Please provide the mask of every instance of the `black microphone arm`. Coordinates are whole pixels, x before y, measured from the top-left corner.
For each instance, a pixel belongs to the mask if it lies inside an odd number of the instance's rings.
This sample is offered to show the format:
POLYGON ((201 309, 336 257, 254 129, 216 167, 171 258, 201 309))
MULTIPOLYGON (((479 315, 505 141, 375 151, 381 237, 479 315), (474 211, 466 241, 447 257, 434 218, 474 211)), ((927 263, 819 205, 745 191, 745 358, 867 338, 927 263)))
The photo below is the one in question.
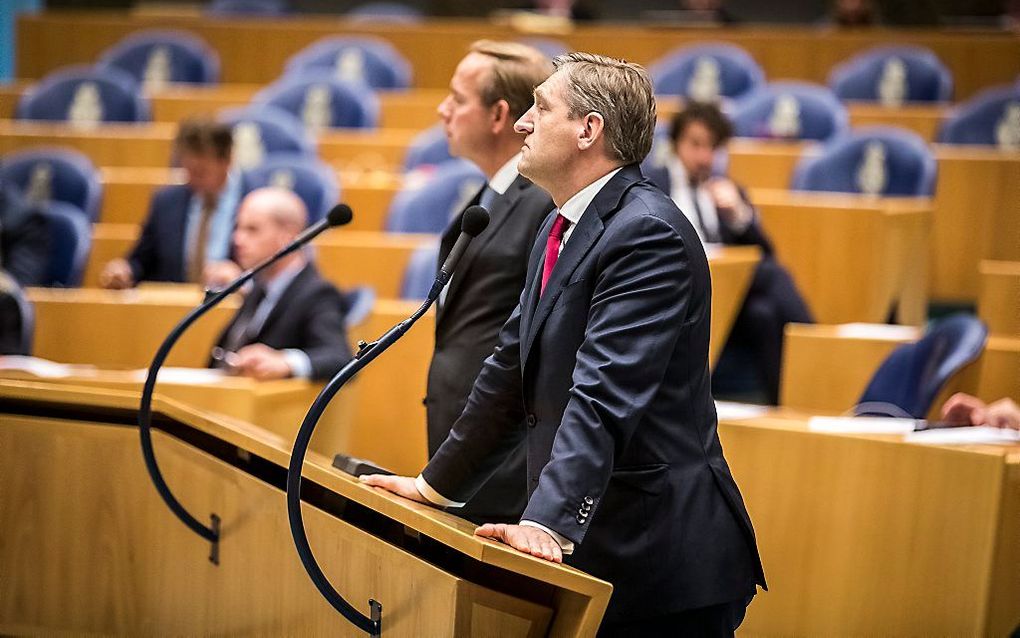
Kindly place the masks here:
POLYGON ((324 219, 309 227, 276 254, 243 273, 234 281, 223 289, 213 292, 207 291, 205 300, 182 319, 168 335, 157 351, 150 365, 141 397, 138 415, 139 430, 143 456, 150 478, 163 500, 173 513, 188 527, 197 534, 211 543, 210 561, 218 565, 218 547, 220 519, 215 513, 211 514, 211 524, 207 526, 200 522, 187 511, 171 492, 159 468, 154 452, 151 435, 151 404, 158 373, 172 348, 190 325, 266 268, 305 245, 328 228, 344 225, 350 222, 353 216, 350 207, 345 204, 337 204, 324 219))
POLYGON ((462 231, 449 256, 440 270, 426 300, 412 315, 392 328, 373 343, 360 342, 358 352, 326 385, 309 408, 296 437, 289 464, 286 488, 287 509, 292 536, 303 566, 318 590, 335 609, 354 625, 374 638, 380 636, 382 605, 374 599, 369 599, 370 617, 362 614, 342 597, 333 587, 317 563, 311 550, 303 521, 300 500, 302 477, 301 473, 308 446, 318 422, 329 403, 343 385, 403 336, 421 316, 426 313, 450 278, 472 239, 483 231, 489 222, 488 212, 482 206, 472 206, 465 211, 462 218, 462 231))

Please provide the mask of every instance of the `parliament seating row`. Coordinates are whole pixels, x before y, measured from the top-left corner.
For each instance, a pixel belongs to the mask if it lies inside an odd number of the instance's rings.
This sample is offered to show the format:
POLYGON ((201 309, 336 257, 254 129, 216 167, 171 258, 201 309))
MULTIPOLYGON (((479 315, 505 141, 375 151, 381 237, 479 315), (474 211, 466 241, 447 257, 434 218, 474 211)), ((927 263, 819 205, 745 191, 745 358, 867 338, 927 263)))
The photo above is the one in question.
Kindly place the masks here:
MULTIPOLYGON (((378 36, 391 43, 408 61, 428 60, 428 64, 415 64, 414 87, 443 89, 467 46, 478 38, 507 39, 505 24, 474 20, 432 20, 417 25, 376 25, 340 20, 293 17, 271 23, 246 19, 209 21, 198 17, 178 17, 49 11, 35 16, 20 16, 18 23, 18 78, 39 78, 61 66, 94 62, 108 48, 136 30, 158 27, 188 30, 209 44, 220 54, 223 82, 268 84, 282 74, 287 60, 318 39, 337 34, 378 36)), ((707 41, 727 42, 743 48, 762 66, 767 77, 794 79, 823 83, 833 67, 860 52, 895 40, 899 44, 920 46, 932 50, 954 76, 956 99, 965 99, 987 87, 1014 81, 1020 71, 1020 43, 1008 33, 919 30, 833 32, 828 29, 796 28, 751 28, 736 30, 676 30, 637 25, 595 24, 576 27, 561 38, 569 48, 623 57, 647 65, 680 46, 707 41)))

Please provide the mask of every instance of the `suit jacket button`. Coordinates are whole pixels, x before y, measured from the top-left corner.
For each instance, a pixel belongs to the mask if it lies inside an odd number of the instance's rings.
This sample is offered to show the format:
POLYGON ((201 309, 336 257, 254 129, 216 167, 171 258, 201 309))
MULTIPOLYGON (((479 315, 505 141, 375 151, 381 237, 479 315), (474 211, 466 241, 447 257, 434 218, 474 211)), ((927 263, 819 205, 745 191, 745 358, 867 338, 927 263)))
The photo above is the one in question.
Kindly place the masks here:
POLYGON ((588 496, 584 497, 584 503, 590 506, 591 505, 593 504, 593 500, 591 496, 588 496))
POLYGON ((528 414, 526 420, 528 426, 531 427, 535 427, 537 422, 537 421, 536 417, 532 414, 528 414))
POLYGON ((583 525, 586 521, 586 517, 582 515, 577 515, 576 520, 579 525, 583 525))
POLYGON ((581 507, 581 511, 586 514, 591 511, 591 505, 587 504, 589 503, 584 503, 581 507))

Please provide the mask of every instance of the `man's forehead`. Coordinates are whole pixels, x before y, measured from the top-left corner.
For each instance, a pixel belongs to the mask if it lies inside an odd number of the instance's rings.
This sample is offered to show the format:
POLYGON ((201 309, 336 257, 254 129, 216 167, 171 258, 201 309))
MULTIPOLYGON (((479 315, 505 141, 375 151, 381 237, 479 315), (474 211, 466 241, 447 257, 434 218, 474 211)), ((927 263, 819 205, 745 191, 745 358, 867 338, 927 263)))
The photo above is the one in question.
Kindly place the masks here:
POLYGON ((540 98, 546 101, 559 97, 562 92, 562 73, 558 71, 537 86, 534 92, 536 100, 540 98))

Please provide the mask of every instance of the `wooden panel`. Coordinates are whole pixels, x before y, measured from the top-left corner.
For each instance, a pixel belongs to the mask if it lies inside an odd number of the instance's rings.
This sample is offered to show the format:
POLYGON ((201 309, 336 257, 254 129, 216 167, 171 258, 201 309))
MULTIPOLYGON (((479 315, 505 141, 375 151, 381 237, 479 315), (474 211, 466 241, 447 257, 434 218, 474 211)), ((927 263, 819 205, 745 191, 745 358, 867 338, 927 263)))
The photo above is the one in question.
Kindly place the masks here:
POLYGON ((896 440, 807 433, 805 419, 773 417, 720 423, 720 436, 753 522, 771 591, 757 595, 740 630, 748 635, 859 636, 1008 635, 1020 620, 1020 592, 1015 565, 1016 547, 1020 546, 1018 498, 1018 446, 953 449, 904 443, 896 440))
POLYGON ((853 321, 883 322, 893 307, 898 303, 902 320, 908 323, 922 323, 926 305, 925 242, 930 203, 926 200, 877 200, 862 197, 756 190, 752 195, 779 260, 788 267, 818 322, 837 323, 853 321))
MULTIPOLYGON (((69 63, 93 63, 103 50, 138 28, 184 28, 200 36, 220 53, 223 82, 265 84, 279 76, 288 58, 319 38, 338 33, 374 35, 387 39, 413 64, 415 87, 444 89, 455 66, 471 42, 477 39, 516 37, 506 24, 477 20, 432 20, 418 25, 370 24, 345 21, 337 18, 294 17, 283 20, 216 19, 89 12, 50 12, 38 15, 21 15, 18 20, 17 77, 34 79, 69 63)), ((707 41, 726 41, 745 48, 762 65, 769 79, 792 78, 824 83, 833 66, 860 51, 892 41, 932 48, 954 75, 956 99, 963 99, 990 85, 1012 82, 1020 71, 1020 43, 1006 32, 984 31, 949 33, 937 30, 880 29, 835 31, 829 29, 786 27, 723 29, 670 29, 644 25, 598 24, 578 26, 560 37, 570 48, 619 56, 647 65, 675 47, 707 41)))
POLYGON ((983 260, 979 266, 981 281, 978 303, 978 315, 988 326, 990 332, 1007 335, 1020 336, 1020 261, 1003 261, 983 260))
POLYGON ((991 335, 978 365, 980 378, 975 394, 987 403, 1007 396, 1020 404, 1020 337, 1008 337, 991 335))

